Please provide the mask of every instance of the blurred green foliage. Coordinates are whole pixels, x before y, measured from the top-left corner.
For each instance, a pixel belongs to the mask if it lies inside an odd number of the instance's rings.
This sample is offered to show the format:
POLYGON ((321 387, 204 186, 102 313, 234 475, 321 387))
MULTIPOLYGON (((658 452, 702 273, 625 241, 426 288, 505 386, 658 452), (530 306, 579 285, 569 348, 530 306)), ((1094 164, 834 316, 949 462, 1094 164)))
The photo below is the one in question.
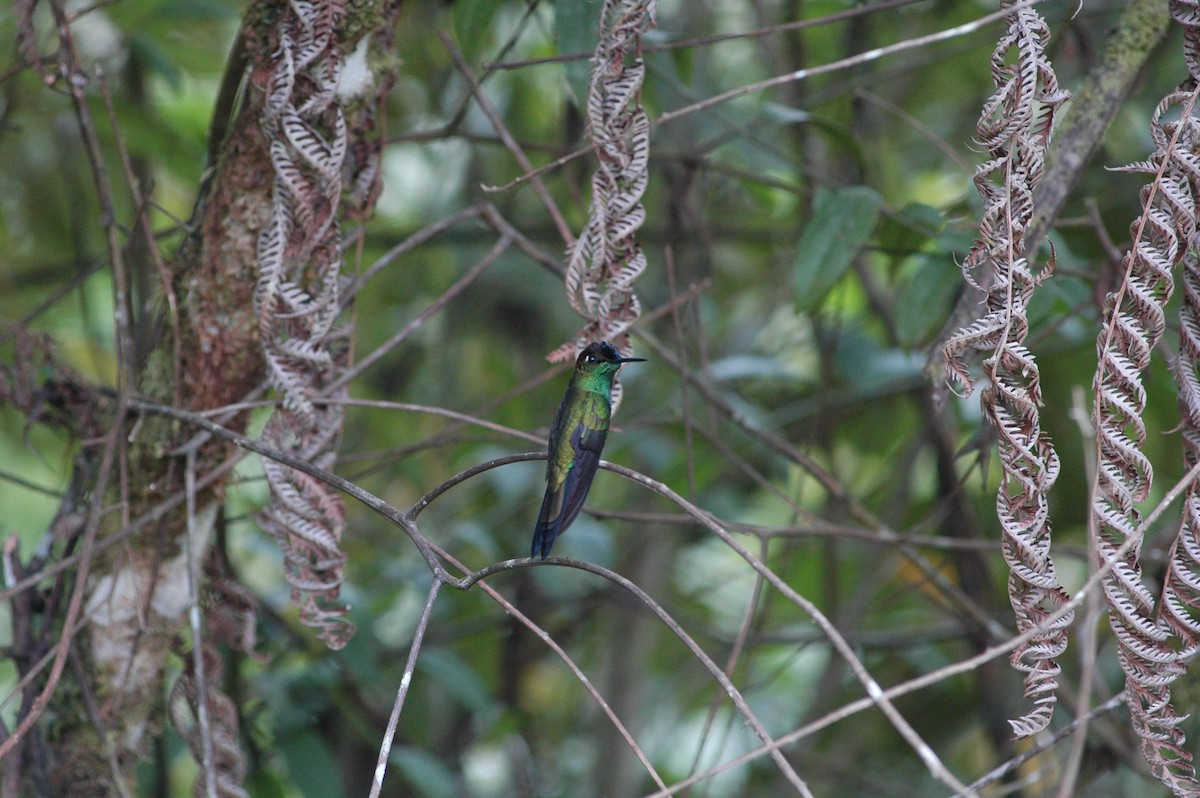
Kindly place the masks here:
MULTIPOLYGON (((948 530, 926 408, 928 355, 962 287, 957 266, 971 246, 979 204, 966 168, 980 160, 972 141, 997 26, 967 37, 739 99, 656 127, 643 242, 652 265, 637 287, 648 319, 633 344, 651 363, 624 376, 625 396, 604 456, 649 475, 745 533, 739 540, 837 623, 881 684, 889 685, 961 659, 976 651, 952 599, 835 503, 824 486, 749 430, 766 430, 807 453, 890 529, 919 536, 980 535, 993 615, 1010 628, 993 506, 997 465, 968 448, 956 466, 972 529, 948 530), (720 400, 711 403, 655 348, 658 341, 720 400), (692 286, 703 286, 674 312, 669 303, 692 286)), ((482 75, 487 94, 536 167, 579 148, 589 62, 576 58, 486 70, 483 64, 579 54, 595 45, 597 1, 405 3, 395 43, 402 66, 387 108, 383 194, 361 241, 346 250, 347 271, 359 271, 423 225, 485 200, 553 257, 565 248, 530 186, 488 192, 523 175, 470 95, 435 32, 446 29, 482 75)), ((257 464, 247 460, 229 497, 228 545, 238 575, 259 598, 262 662, 229 658, 226 690, 240 702, 254 796, 363 795, 430 579, 427 569, 404 535, 352 504, 345 595, 359 634, 343 652, 328 653, 297 623, 276 550, 252 520, 265 495, 257 464)), ((653 785, 569 669, 534 636, 479 590, 441 592, 392 752, 385 794, 445 797, 645 795, 653 785)), ((658 600, 721 665, 736 651, 733 677, 768 730, 779 735, 863 694, 804 613, 758 582, 742 560, 666 502, 610 473, 599 474, 585 515, 555 550, 626 573, 658 600)), ((24 69, 0 83, 0 314, 52 338, 62 359, 90 380, 113 382, 112 294, 93 188, 67 96, 24 69)), ((98 6, 75 24, 87 60, 104 68, 118 127, 102 126, 108 167, 119 184, 118 135, 155 203, 151 216, 165 257, 177 247, 205 170, 211 112, 243 4, 213 0, 163 0, 98 6)), ((711 678, 671 633, 615 586, 580 571, 538 568, 498 575, 488 582, 557 640, 612 704, 668 784, 758 744, 711 678)), ((567 376, 543 357, 578 329, 557 276, 514 249, 351 386, 352 396, 449 408, 540 435, 547 431, 567 376)), ((1064 461, 1052 508, 1068 588, 1083 581, 1089 439, 1084 438, 1098 314, 1092 285, 1106 255, 1085 215, 1090 203, 1118 245, 1138 210, 1138 180, 1103 168, 1145 154, 1147 110, 1183 73, 1177 50, 1163 49, 1052 236, 1059 265, 1031 308, 1032 346, 1042 367, 1047 427, 1064 461)), ((649 69, 642 99, 653 115, 775 74, 819 64, 970 20, 991 6, 940 0, 802 30, 710 43, 688 41, 847 10, 853 3, 663 1, 658 29, 646 38, 649 69)), ((419 412, 350 408, 338 472, 401 508, 458 472, 533 444, 419 412)), ((484 473, 442 496, 420 515, 422 532, 472 568, 524 554, 536 514, 544 466, 527 461, 484 473)), ((877 712, 841 720, 786 750, 818 795, 936 795, 942 789, 877 712)), ((455 283, 495 243, 495 231, 471 219, 389 265, 358 298, 351 315, 359 355, 373 351, 455 283)), ((65 486, 74 443, 0 410, 0 536, 18 535, 25 554, 37 545, 65 486)), ((1001 670, 950 679, 898 702, 901 710, 956 772, 973 779, 1012 754, 991 735, 978 696, 990 689, 1020 704, 1016 677, 1001 670)), ((1066 85, 1081 80, 1118 4, 1047 8, 1066 85)), ((1150 441, 1159 494, 1182 472, 1170 375, 1161 360, 1148 373, 1150 441)), ((574 230, 586 219, 592 158, 577 158, 542 177, 574 230)), ((779 771, 765 757, 717 776, 703 795, 782 795, 779 771)), ((1156 794, 1132 759, 1085 776, 1086 795, 1156 794)), ((171 795, 188 795, 195 766, 174 737, 167 756, 144 769, 145 784, 169 782, 171 795)), ((980 424, 976 400, 951 397, 946 417, 955 447, 969 443, 980 424)), ((922 548, 932 567, 957 581, 957 557, 949 549, 922 548)), ((1100 693, 1120 690, 1119 672, 1105 666, 1100 693)), ((128 191, 117 191, 123 224, 135 218, 128 191)), ((14 40, 13 17, 0 15, 0 39, 14 40)), ((49 17, 39 10, 40 41, 51 42, 49 17)), ((16 672, 4 663, 0 681, 7 696, 16 672)), ((108 118, 94 90, 96 119, 108 118)))

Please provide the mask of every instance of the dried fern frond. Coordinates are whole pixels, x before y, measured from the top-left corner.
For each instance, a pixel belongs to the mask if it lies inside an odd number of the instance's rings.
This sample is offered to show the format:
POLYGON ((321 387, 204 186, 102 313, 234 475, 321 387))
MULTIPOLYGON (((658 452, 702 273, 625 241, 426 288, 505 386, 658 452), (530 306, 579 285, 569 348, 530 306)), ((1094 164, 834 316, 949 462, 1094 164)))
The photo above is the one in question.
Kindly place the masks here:
MULTIPOLYGON (((343 59, 334 31, 345 12, 339 0, 288 3, 276 30, 278 39, 266 81, 261 125, 274 171, 272 214, 258 238, 259 276, 254 295, 260 335, 272 384, 284 402, 265 427, 262 438, 270 445, 325 468, 331 468, 344 417, 339 405, 317 406, 316 401, 334 381, 345 352, 335 350, 341 260, 338 212, 347 147, 347 125, 336 95, 343 59)), ((263 460, 270 491, 270 503, 260 516, 260 525, 276 539, 284 553, 285 572, 304 624, 317 628, 328 645, 340 649, 354 632, 343 608, 326 604, 338 597, 346 557, 339 544, 345 524, 342 500, 330 487, 275 461, 263 460)))
POLYGON ((1069 95, 1058 86, 1054 70, 1043 53, 1050 34, 1043 19, 1030 7, 1015 11, 992 56, 991 69, 996 90, 983 107, 977 129, 980 144, 987 149, 988 160, 979 166, 973 180, 985 204, 978 241, 963 263, 964 279, 986 293, 986 315, 952 335, 942 351, 951 376, 969 391, 973 388, 968 359, 986 353, 981 367, 990 384, 981 394, 981 409, 996 431, 1003 471, 996 504, 1003 535, 1002 548, 1009 569, 1009 594, 1020 633, 1041 629, 1030 642, 1012 652, 1012 665, 1025 673, 1025 694, 1035 702, 1033 710, 1010 724, 1019 738, 1046 728, 1056 704, 1058 659, 1066 647, 1066 631, 1073 618, 1069 613, 1051 624, 1048 619, 1070 599, 1058 581, 1051 555, 1047 494, 1059 474, 1059 459, 1047 434, 1040 426, 1041 389, 1038 365, 1024 343, 1028 331, 1027 308, 1036 286, 1049 270, 1035 277, 1025 251, 1024 232, 1033 214, 1032 193, 1042 171, 1054 114, 1069 95))
POLYGON ((243 787, 248 766, 238 740, 238 711, 232 700, 220 690, 223 668, 222 658, 214 645, 206 640, 201 650, 204 672, 203 689, 195 671, 195 659, 191 655, 184 657, 184 669, 172 688, 166 707, 172 723, 188 745, 194 759, 202 764, 193 787, 193 796, 215 795, 221 798, 245 798, 249 795, 243 787), (211 762, 206 766, 205 736, 206 730, 211 746, 211 762), (216 786, 210 791, 207 780, 210 769, 216 786), (201 699, 205 702, 202 725, 200 707, 201 699))
MULTIPOLYGON (((1173 542, 1157 610, 1157 621, 1169 628, 1175 661, 1162 661, 1151 683, 1126 688, 1130 698, 1139 697, 1139 702, 1130 701, 1145 757, 1158 777, 1178 794, 1200 794, 1191 754, 1185 746, 1185 736, 1179 725, 1183 719, 1171 702, 1170 686, 1200 649, 1200 486, 1193 481, 1186 489, 1179 529, 1173 542)), ((1200 461, 1200 264, 1191 252, 1185 259, 1182 276, 1183 302, 1180 311, 1180 351, 1173 370, 1177 387, 1186 462, 1190 468, 1200 461)))
POLYGON ((588 131, 599 162, 592 181, 592 201, 588 220, 570 252, 565 281, 568 301, 587 321, 575 340, 567 342, 547 356, 550 361, 570 360, 590 341, 605 339, 628 355, 627 332, 640 314, 640 304, 632 286, 647 264, 636 234, 646 216, 641 201, 648 183, 649 141, 650 120, 638 101, 646 66, 637 53, 643 31, 654 26, 657 0, 605 0, 601 13, 600 37, 595 51, 587 104, 588 131))
MULTIPOLYGON (((1094 387, 1096 402, 1094 414, 1100 457, 1092 513, 1099 563, 1113 565, 1103 582, 1110 622, 1117 639, 1133 723, 1152 771, 1166 782, 1194 782, 1190 755, 1182 746, 1183 736, 1170 701, 1169 685, 1179 671, 1179 660, 1171 642, 1173 621, 1176 635, 1187 628, 1178 607, 1178 591, 1185 590, 1186 563, 1174 558, 1162 606, 1156 611, 1154 596, 1143 582, 1139 556, 1142 542, 1136 503, 1146 499, 1153 479, 1151 464, 1142 451, 1147 432, 1142 416, 1147 400, 1140 376, 1165 328, 1164 308, 1174 289, 1171 271, 1181 260, 1195 231, 1196 202, 1189 184, 1187 161, 1195 155, 1177 158, 1176 153, 1195 147, 1196 121, 1186 112, 1181 123, 1163 121, 1190 103, 1190 94, 1176 93, 1161 101, 1150 124, 1158 149, 1148 161, 1127 169, 1152 173, 1156 178, 1142 190, 1143 215, 1131 226, 1135 244, 1126 259, 1125 283, 1107 302, 1105 324, 1098 339, 1099 365, 1094 387)), ((1187 384, 1181 384, 1180 402, 1188 402, 1187 384)), ((1185 550, 1176 545, 1173 552, 1177 559, 1185 550)), ((1187 348, 1188 330, 1184 329, 1182 345, 1187 348)), ((1185 511, 1184 526, 1190 524, 1185 511)))
POLYGON ((1150 124, 1156 152, 1148 159, 1125 169, 1155 176, 1142 192, 1144 215, 1133 227, 1134 247, 1126 261, 1127 283, 1114 299, 1111 365, 1101 372, 1108 397, 1096 413, 1107 422, 1101 450, 1114 456, 1095 499, 1109 524, 1097 527, 1101 556, 1111 561, 1116 546, 1129 541, 1129 551, 1119 562, 1106 586, 1110 620, 1118 639, 1133 726, 1152 772, 1178 796, 1200 796, 1194 763, 1180 725, 1185 718, 1172 705, 1170 687, 1200 648, 1200 483, 1187 486, 1180 527, 1175 538, 1157 607, 1142 582, 1138 555, 1142 542, 1133 530, 1139 517, 1132 503, 1146 497, 1153 473, 1140 450, 1146 432, 1140 416, 1146 400, 1139 376, 1164 329, 1163 309, 1173 290, 1171 269, 1183 262, 1179 352, 1174 368, 1186 462, 1190 467, 1200 460, 1200 266, 1195 249, 1200 185, 1200 122, 1195 115, 1200 46, 1200 16, 1195 2, 1171 2, 1172 17, 1184 27, 1184 57, 1193 90, 1173 92, 1161 101, 1150 124))

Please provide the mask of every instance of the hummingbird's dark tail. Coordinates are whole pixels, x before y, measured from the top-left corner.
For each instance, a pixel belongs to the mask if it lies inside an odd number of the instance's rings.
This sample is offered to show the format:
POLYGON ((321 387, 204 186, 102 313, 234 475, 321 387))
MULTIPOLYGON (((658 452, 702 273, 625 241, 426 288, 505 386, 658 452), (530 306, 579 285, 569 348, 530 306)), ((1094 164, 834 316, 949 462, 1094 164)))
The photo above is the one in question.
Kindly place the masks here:
MULTIPOLYGON (((580 513, 589 491, 599 460, 599 449, 593 450, 580 450, 575 463, 568 472, 565 481, 556 489, 548 485, 541 507, 533 538, 531 557, 547 557, 556 538, 567 530, 580 513)), ((604 435, 599 435, 599 440, 602 447, 604 435)))
POLYGON ((543 500, 538 520, 533 535, 530 557, 545 559, 549 554, 553 544, 559 533, 562 519, 561 504, 561 491, 557 492, 551 490, 547 490, 543 500))
POLYGON ((531 550, 530 557, 535 558, 545 559, 549 554, 554 541, 557 536, 554 529, 544 529, 539 526, 534 533, 531 550))

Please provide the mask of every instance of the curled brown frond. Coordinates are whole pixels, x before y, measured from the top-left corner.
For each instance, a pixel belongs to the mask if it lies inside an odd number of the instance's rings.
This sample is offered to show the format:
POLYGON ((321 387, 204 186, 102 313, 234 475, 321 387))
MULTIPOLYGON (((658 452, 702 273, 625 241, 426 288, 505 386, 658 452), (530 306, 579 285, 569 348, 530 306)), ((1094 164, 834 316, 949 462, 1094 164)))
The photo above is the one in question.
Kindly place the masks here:
MULTIPOLYGON (((1182 261, 1183 300, 1180 311, 1179 355, 1174 365, 1186 462, 1190 467, 1200 461, 1200 267, 1194 247, 1200 186, 1200 125, 1194 113, 1196 89, 1171 93, 1158 105, 1150 126, 1156 150, 1148 160, 1126 169, 1156 176, 1142 192, 1144 213, 1134 230, 1135 245, 1127 260, 1128 275, 1123 295, 1117 294, 1111 363, 1100 375, 1112 398, 1097 406, 1097 416, 1106 423, 1101 441, 1116 459, 1105 471, 1101 488, 1111 487, 1112 496, 1104 496, 1106 528, 1097 523, 1102 556, 1111 560, 1114 547, 1129 540, 1138 514, 1132 503, 1146 496, 1153 476, 1149 461, 1140 453, 1146 430, 1139 416, 1146 400, 1139 376, 1165 326, 1163 308, 1173 289, 1171 269, 1182 261), (1141 334, 1121 347, 1128 335, 1141 334)), ((1105 588, 1111 596, 1109 615, 1118 639, 1133 725, 1152 772, 1177 795, 1200 795, 1193 759, 1180 726, 1185 718, 1172 705, 1170 687, 1200 647, 1200 486, 1194 480, 1186 489, 1180 527, 1175 538, 1157 607, 1142 582, 1138 555, 1142 540, 1135 539, 1105 588)), ((1200 77, 1200 15, 1195 2, 1171 2, 1172 15, 1184 28, 1184 56, 1193 88, 1200 77)))
POLYGON ((588 220, 570 252, 565 281, 568 301, 588 321, 575 339, 564 344, 548 356, 551 361, 571 360, 587 342, 604 338, 627 353, 627 332, 640 314, 640 304, 632 285, 646 267, 646 258, 635 234, 646 216, 641 200, 648 183, 650 121, 638 98, 646 69, 638 51, 643 31, 655 25, 656 0, 605 0, 601 14, 600 38, 595 51, 587 105, 588 131, 599 162, 592 181, 592 202, 588 220))
POLYGON ((981 408, 996 431, 1003 472, 996 502, 1005 559, 1009 567, 1009 594, 1020 633, 1039 628, 1036 637, 1012 653, 1012 665, 1025 673, 1025 694, 1035 702, 1033 710, 1010 724, 1021 738, 1036 733, 1049 723, 1056 702, 1058 658, 1065 650, 1071 613, 1051 623, 1048 619, 1070 599, 1059 583, 1050 554, 1050 529, 1047 494, 1059 474, 1059 458, 1040 422, 1041 386, 1037 364, 1024 342, 1028 332, 1027 309, 1035 288, 1046 273, 1035 276, 1025 251, 1024 232, 1033 214, 1032 191, 1041 176, 1054 113, 1067 98, 1043 52, 1050 35, 1043 19, 1031 7, 1015 11, 992 56, 991 69, 996 90, 984 105, 977 128, 979 141, 988 152, 988 160, 979 166, 973 179, 985 205, 978 241, 963 263, 964 278, 986 294, 986 314, 951 337, 942 351, 952 377, 970 391, 973 386, 967 357, 985 353, 981 367, 990 384, 981 394, 981 408))
MULTIPOLYGON (((1143 686, 1129 690, 1131 699, 1137 693, 1150 693, 1161 702, 1151 725, 1149 713, 1135 715, 1148 761, 1156 762, 1160 778, 1182 794, 1181 782, 1195 784, 1194 764, 1178 724, 1183 720, 1170 701, 1170 685, 1200 649, 1200 486, 1193 482, 1186 488, 1179 530, 1171 547, 1170 556, 1157 610, 1157 619, 1170 630, 1176 663, 1164 662, 1157 675, 1161 681, 1151 687, 1143 686)), ((1185 258, 1182 276, 1183 300, 1180 310, 1180 333, 1179 354, 1173 370, 1177 386, 1186 463, 1190 468, 1200 461, 1200 265, 1192 252, 1185 258)), ((1142 708, 1147 704, 1144 700, 1136 706, 1142 708)))
MULTIPOLYGON (((1147 432, 1142 416, 1147 400, 1140 376, 1165 328, 1164 307, 1174 289, 1171 270, 1182 259, 1195 227, 1195 202, 1186 172, 1175 159, 1174 149, 1194 146, 1193 131, 1173 142, 1175 124, 1163 121, 1188 101, 1191 95, 1176 93, 1163 100, 1151 123, 1158 149, 1148 162, 1130 168, 1160 175, 1142 190, 1143 216, 1133 224, 1134 247, 1126 259, 1126 276, 1122 288, 1108 299, 1105 324, 1098 340, 1099 364, 1094 388, 1096 393, 1095 423, 1100 457, 1092 509, 1099 562, 1113 564, 1103 583, 1110 621, 1120 647, 1119 658, 1127 677, 1126 685, 1133 723, 1153 772, 1166 780, 1191 771, 1190 755, 1183 748, 1179 720, 1170 704, 1169 685, 1178 666, 1167 621, 1156 613, 1154 597, 1142 580, 1138 502, 1147 498, 1153 477, 1151 464, 1142 451, 1147 432)), ((1189 130, 1196 123, 1185 116, 1189 130)))
POLYGON ((222 658, 214 645, 206 641, 202 648, 204 679, 197 678, 194 656, 186 655, 184 668, 171 691, 167 706, 172 723, 188 745, 194 759, 202 764, 193 787, 193 795, 199 797, 213 795, 223 798, 245 798, 249 795, 243 787, 248 764, 238 742, 238 711, 231 699, 220 690, 223 669, 222 658), (211 747, 211 761, 206 758, 206 733, 211 747), (210 791, 207 783, 211 771, 216 787, 210 791), (203 717, 200 711, 200 700, 205 701, 203 717))
MULTIPOLYGON (((290 2, 277 28, 278 41, 267 76, 261 128, 268 143, 274 177, 271 217, 259 235, 258 252, 260 273, 254 296, 260 335, 272 383, 284 402, 263 431, 263 439, 271 446, 328 468, 333 460, 343 420, 341 408, 314 404, 335 379, 343 352, 337 351, 335 322, 340 311, 338 288, 341 270, 338 212, 348 139, 345 118, 336 96, 343 60, 333 29, 344 14, 340 1, 290 2)), ((342 501, 331 488, 277 462, 263 461, 271 491, 270 502, 261 517, 261 526, 278 541, 284 553, 285 572, 305 624, 315 627, 329 646, 341 648, 353 632, 342 608, 325 604, 338 596, 345 559, 339 543, 345 525, 342 501)), ((365 152, 366 162, 354 168, 372 171, 370 151, 365 152)))

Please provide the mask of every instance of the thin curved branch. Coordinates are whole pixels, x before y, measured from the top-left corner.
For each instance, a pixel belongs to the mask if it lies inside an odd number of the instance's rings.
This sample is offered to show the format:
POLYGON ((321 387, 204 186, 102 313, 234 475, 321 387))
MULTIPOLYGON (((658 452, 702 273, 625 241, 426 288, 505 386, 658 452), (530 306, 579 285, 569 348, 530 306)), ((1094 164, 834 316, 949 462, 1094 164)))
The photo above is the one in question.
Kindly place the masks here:
MULTIPOLYGON (((1034 628, 970 657, 886 689, 883 694, 889 699, 894 699, 917 691, 954 676, 975 670, 985 663, 1006 655, 1034 638, 1040 631, 1034 628)), ((848 703, 834 711, 776 739, 773 746, 780 747, 792 744, 857 713, 867 710, 876 705, 873 698, 869 696, 848 703)), ((1136 543, 1132 537, 1113 553, 1116 559, 1106 560, 1089 578, 1065 606, 1060 608, 1045 621, 1050 625, 1078 608, 1103 581, 1116 564, 1136 543)), ((1183 494, 1194 480, 1200 479, 1199 462, 1167 491, 1153 510, 1142 519, 1138 529, 1143 533, 1157 522, 1171 504, 1183 494)), ((655 793, 645 798, 664 798, 698 782, 759 757, 768 752, 771 746, 762 746, 673 785, 670 791, 655 793)))
POLYGON ((871 62, 892 54, 971 34, 991 23, 1004 19, 1015 10, 1030 8, 1045 0, 1024 0, 1006 9, 988 14, 970 22, 927 35, 907 39, 888 46, 869 50, 863 53, 810 68, 799 70, 742 86, 660 115, 656 121, 656 126, 715 106, 727 101, 775 87, 871 62))
POLYGON ((129 319, 125 311, 128 306, 126 275, 116 218, 111 211, 113 204, 101 147, 84 90, 87 80, 80 63, 69 21, 61 4, 53 1, 51 7, 63 47, 63 70, 92 167, 97 191, 102 207, 109 211, 105 227, 115 284, 117 311, 118 372, 117 413, 105 438, 101 462, 88 511, 79 558, 79 567, 71 593, 61 635, 54 647, 54 657, 46 683, 16 727, 0 744, 0 761, 19 744, 48 706, 67 663, 76 622, 82 612, 84 595, 88 588, 88 573, 98 532, 102 504, 115 463, 121 458, 125 439, 123 433, 124 410, 131 387, 130 374, 133 364, 129 319))
POLYGON ((166 416, 187 422, 219 436, 242 449, 258 454, 309 476, 345 493, 373 510, 403 530, 417 547, 436 578, 441 579, 452 585, 456 582, 450 578, 429 545, 408 515, 353 483, 308 462, 214 423, 198 415, 167 406, 131 398, 129 406, 132 410, 166 416))
POLYGON ((370 798, 378 798, 381 791, 392 743, 398 723, 415 670, 417 659, 436 599, 443 582, 438 579, 432 579, 427 598, 421 617, 415 631, 406 663, 391 713, 381 742, 379 755, 373 776, 371 789, 369 794, 370 798))
MULTIPOLYGON (((516 161, 528 175, 534 168, 520 145, 512 135, 491 101, 483 91, 469 64, 449 34, 442 30, 439 36, 456 66, 468 84, 470 91, 516 161)), ((575 242, 571 230, 553 198, 540 179, 534 177, 530 179, 534 189, 567 247, 575 242)))
MULTIPOLYGON (((506 561, 469 574, 461 581, 464 588, 469 588, 481 580, 500 572, 519 568, 547 566, 563 566, 592 573, 609 581, 630 593, 659 618, 662 623, 675 634, 718 682, 758 737, 767 745, 772 744, 772 738, 748 705, 741 693, 725 673, 665 609, 636 584, 619 574, 601 566, 578 560, 556 556, 543 559, 526 558, 506 561)), ((801 795, 812 796, 806 785, 776 746, 770 754, 785 776, 801 795)), ((609 464, 610 470, 621 471, 609 464)))
POLYGON ((694 517, 735 552, 784 596, 812 618, 863 685, 869 698, 879 708, 918 755, 934 777, 967 796, 975 795, 950 772, 932 750, 892 704, 885 692, 870 674, 842 635, 816 605, 801 595, 733 538, 715 519, 663 484, 631 469, 602 461, 600 465, 667 498, 694 517))
MULTIPOLYGON (((529 629, 540 639, 562 660, 597 703, 642 764, 656 784, 662 789, 666 789, 666 785, 641 748, 601 694, 570 656, 546 631, 505 598, 485 581, 478 581, 479 588, 513 617, 529 629)), ((467 568, 449 553, 439 547, 435 544, 431 544, 435 551, 448 562, 465 572, 467 568)), ((528 564, 529 560, 519 561, 506 561, 510 563, 524 562, 528 564)))
MULTIPOLYGON (((131 409, 170 416, 199 426, 232 442, 238 446, 268 457, 282 456, 286 465, 300 469, 351 495, 406 531, 422 553, 436 578, 453 587, 465 589, 487 576, 501 571, 537 564, 528 559, 504 561, 460 578, 451 577, 441 565, 429 542, 422 537, 410 517, 358 487, 321 469, 312 467, 191 413, 167 406, 131 400, 131 409)), ((779 737, 730 763, 691 778, 685 783, 692 784, 738 763, 748 761, 792 743, 853 714, 931 685, 957 674, 974 670, 984 663, 1004 655, 1032 639, 1040 630, 1032 629, 976 655, 886 690, 868 688, 868 695, 792 732, 779 737)), ((624 467, 601 461, 601 467, 616 472, 673 502, 727 543, 771 584, 802 607, 807 603, 777 576, 733 540, 715 519, 657 481, 624 467)), ((1114 552, 1114 558, 1103 563, 1068 604, 1058 610, 1059 617, 1074 611, 1088 593, 1096 588, 1135 541, 1131 538, 1114 552)), ((1163 496, 1163 500, 1141 520, 1140 529, 1151 527, 1193 480, 1200 479, 1199 462, 1163 496)), ((545 456, 540 452, 514 456, 512 462, 537 459, 545 456)), ((836 629, 822 627, 831 640, 845 642, 836 629)), ((553 557, 547 563, 573 564, 553 557)), ((1052 615, 1047 624, 1059 620, 1052 615)), ((494 460, 488 467, 499 467, 494 460)))

